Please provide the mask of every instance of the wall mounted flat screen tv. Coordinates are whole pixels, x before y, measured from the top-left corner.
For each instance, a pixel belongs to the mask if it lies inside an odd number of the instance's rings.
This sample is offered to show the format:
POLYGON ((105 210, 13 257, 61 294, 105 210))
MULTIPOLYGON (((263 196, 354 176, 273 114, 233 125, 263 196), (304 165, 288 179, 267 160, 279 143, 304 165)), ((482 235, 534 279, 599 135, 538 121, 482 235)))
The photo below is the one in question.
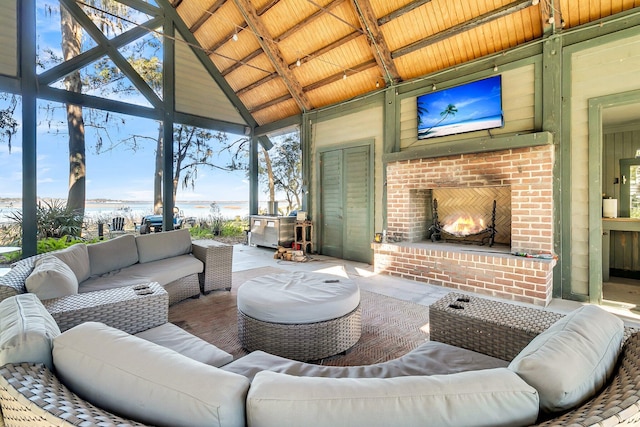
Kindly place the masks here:
POLYGON ((424 139, 502 127, 504 123, 502 108, 502 95, 501 74, 492 77, 441 90, 428 93, 417 97, 418 139, 424 139))

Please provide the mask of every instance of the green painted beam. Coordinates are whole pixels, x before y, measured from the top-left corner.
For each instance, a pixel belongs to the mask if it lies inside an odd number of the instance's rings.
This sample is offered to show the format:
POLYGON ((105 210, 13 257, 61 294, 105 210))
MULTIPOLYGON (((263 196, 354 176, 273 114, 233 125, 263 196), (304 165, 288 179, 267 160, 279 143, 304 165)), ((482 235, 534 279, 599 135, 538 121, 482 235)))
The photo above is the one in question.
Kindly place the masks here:
MULTIPOLYGON (((537 105, 541 105, 541 109, 537 109, 536 113, 542 115, 535 120, 541 122, 543 130, 551 133, 555 142, 555 159, 553 169, 553 202, 555 207, 553 220, 554 240, 554 253, 562 255, 564 242, 560 236, 563 229, 563 221, 562 209, 558 209, 562 204, 561 194, 563 170, 559 167, 562 156, 562 148, 560 144, 562 127, 562 38, 556 35, 550 35, 543 43, 542 67, 535 71, 541 75, 541 96, 536 99, 537 105)), ((562 267, 565 257, 560 256, 554 268, 552 297, 561 298, 563 289, 562 283, 562 267)))
POLYGON ((20 0, 18 4, 18 15, 20 23, 19 30, 19 45, 21 49, 20 60, 21 78, 22 114, 21 122, 22 130, 22 231, 22 251, 23 257, 35 255, 37 251, 37 222, 36 218, 37 206, 37 96, 36 69, 36 19, 35 15, 36 5, 36 0, 20 0))
POLYGON ((510 136, 500 136, 492 138, 488 137, 476 138, 443 144, 436 144, 426 147, 421 147, 417 149, 393 153, 383 154, 383 163, 428 158, 434 158, 446 156, 487 152, 504 150, 516 148, 521 148, 553 144, 553 135, 549 132, 538 132, 534 133, 510 136))

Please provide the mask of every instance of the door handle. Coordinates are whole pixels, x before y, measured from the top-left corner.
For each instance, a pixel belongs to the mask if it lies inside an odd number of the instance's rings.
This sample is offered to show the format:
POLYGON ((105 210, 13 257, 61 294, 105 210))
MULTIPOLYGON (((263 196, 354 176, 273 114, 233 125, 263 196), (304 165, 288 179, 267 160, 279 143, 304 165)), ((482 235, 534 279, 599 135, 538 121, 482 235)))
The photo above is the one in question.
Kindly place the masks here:
POLYGON ((625 175, 622 175, 622 183, 625 184, 626 184, 627 179, 625 175))

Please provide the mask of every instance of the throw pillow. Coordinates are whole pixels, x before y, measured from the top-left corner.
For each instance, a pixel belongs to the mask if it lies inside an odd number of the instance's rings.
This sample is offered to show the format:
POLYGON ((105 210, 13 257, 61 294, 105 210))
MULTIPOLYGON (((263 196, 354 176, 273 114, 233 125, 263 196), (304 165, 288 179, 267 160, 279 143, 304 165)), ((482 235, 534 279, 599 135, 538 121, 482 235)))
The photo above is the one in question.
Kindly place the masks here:
POLYGON ((91 275, 100 275, 125 268, 138 262, 138 255, 134 235, 126 234, 113 239, 93 244, 87 245, 89 257, 91 275))
POLYGON ((41 300, 45 300, 79 293, 78 292, 78 281, 73 271, 62 261, 56 257, 52 256, 46 256, 38 259, 35 263, 35 267, 31 274, 25 279, 25 286, 28 292, 35 294, 41 300))
POLYGON ((51 254, 59 259, 69 266, 76 276, 78 283, 80 283, 88 279, 90 275, 89 255, 88 254, 87 245, 83 243, 78 243, 59 251, 53 252, 51 254))
POLYGON ((169 349, 100 323, 86 322, 66 331, 54 339, 53 350, 53 360, 57 375, 68 388, 82 398, 108 411, 151 425, 175 425, 245 427, 245 399, 250 384, 248 378, 198 362, 169 349))
POLYGON ((594 305, 586 305, 574 311, 558 321, 547 330, 536 337, 513 359, 508 367, 514 371, 539 392, 541 409, 548 413, 566 410, 577 406, 592 397, 603 387, 613 371, 620 352, 625 328, 621 319, 594 305))
POLYGON ((52 316, 44 307, 35 294, 20 294, 4 299, 0 304, 0 366, 10 363, 20 363, 24 362, 35 363, 42 363, 53 371, 52 354, 52 343, 54 338, 60 334, 60 330, 52 316))

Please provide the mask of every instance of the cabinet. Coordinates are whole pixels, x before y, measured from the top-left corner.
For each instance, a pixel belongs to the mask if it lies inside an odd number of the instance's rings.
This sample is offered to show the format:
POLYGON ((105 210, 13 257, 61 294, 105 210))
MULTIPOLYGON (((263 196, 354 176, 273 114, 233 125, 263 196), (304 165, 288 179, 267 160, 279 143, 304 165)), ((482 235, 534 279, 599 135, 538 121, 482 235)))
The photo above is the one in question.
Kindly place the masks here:
POLYGON ((311 221, 308 220, 304 221, 297 221, 295 225, 295 235, 294 247, 299 250, 302 250, 306 254, 312 253, 313 251, 312 237, 313 233, 313 225, 311 221))
POLYGON ((287 217, 265 215, 263 216, 250 216, 251 245, 262 246, 276 248, 279 246, 290 247, 294 239, 294 225, 296 218, 287 216, 287 217))

